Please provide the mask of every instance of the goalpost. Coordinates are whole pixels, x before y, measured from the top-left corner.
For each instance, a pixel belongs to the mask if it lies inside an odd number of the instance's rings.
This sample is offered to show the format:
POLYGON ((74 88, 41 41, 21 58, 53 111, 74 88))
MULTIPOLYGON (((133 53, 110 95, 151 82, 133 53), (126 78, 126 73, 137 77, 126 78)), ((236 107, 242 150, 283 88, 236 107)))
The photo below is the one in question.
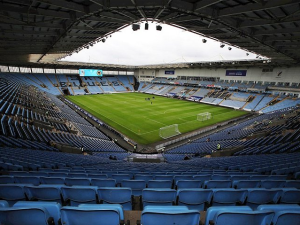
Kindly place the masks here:
POLYGON ((203 113, 201 113, 197 114, 197 120, 200 121, 205 121, 211 119, 212 117, 211 113, 207 112, 203 113))
POLYGON ((160 128, 159 131, 159 135, 161 138, 165 139, 181 134, 178 128, 178 124, 174 124, 172 125, 160 128))

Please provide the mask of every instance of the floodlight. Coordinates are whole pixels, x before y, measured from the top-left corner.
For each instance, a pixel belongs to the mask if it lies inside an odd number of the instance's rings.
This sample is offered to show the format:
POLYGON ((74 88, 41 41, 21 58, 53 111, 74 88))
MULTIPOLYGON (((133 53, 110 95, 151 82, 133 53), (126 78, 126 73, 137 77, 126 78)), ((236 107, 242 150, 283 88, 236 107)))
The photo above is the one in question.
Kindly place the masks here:
POLYGON ((132 30, 135 31, 140 29, 140 25, 138 24, 132 24, 132 30))
POLYGON ((230 47, 228 47, 228 50, 231 51, 233 49, 230 47))
POLYGON ((224 48, 225 46, 225 44, 221 44, 220 47, 220 48, 224 48))
POLYGON ((145 23, 145 30, 148 30, 149 28, 149 24, 147 23, 145 23))
POLYGON ((206 39, 202 39, 202 42, 205 43, 208 41, 206 39))
POLYGON ((161 31, 162 30, 162 26, 158 25, 157 24, 156 29, 157 31, 161 31))

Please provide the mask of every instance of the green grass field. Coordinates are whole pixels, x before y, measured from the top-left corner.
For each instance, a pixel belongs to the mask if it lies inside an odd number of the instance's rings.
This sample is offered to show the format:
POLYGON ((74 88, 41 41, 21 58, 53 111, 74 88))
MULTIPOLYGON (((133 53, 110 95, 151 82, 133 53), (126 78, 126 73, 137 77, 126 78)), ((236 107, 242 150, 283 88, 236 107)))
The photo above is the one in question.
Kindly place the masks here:
POLYGON ((95 95, 69 96, 65 97, 70 100, 93 115, 122 133, 139 144, 150 144, 162 140, 159 135, 159 129, 169 125, 178 124, 179 130, 182 134, 191 131, 223 121, 225 121, 248 113, 244 111, 235 110, 222 107, 174 99, 157 96, 152 100, 152 95, 140 93, 119 93, 117 94, 95 95), (203 122, 197 121, 197 114, 198 114, 204 112, 210 112, 214 118, 203 122), (149 96, 152 101, 146 101, 149 96))

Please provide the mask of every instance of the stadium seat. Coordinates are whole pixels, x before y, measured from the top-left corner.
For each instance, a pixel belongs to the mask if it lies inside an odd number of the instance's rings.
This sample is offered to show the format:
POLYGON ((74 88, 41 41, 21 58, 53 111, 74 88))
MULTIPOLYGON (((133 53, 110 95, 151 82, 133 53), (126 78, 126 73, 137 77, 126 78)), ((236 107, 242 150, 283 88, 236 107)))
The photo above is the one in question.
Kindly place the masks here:
POLYGON ((65 178, 61 177, 40 177, 41 184, 59 184, 64 185, 65 183, 65 178))
POLYGON ((90 179, 86 178, 65 178, 65 184, 68 186, 75 186, 73 185, 80 186, 78 185, 83 186, 89 186, 90 184, 90 179))
POLYGON ((284 186, 286 188, 295 188, 300 189, 300 181, 292 180, 287 180, 284 186))
POLYGON ((213 191, 212 205, 215 206, 228 206, 243 205, 247 197, 247 190, 241 189, 233 189, 229 188, 227 189, 212 189, 213 191))
POLYGON ((9 204, 11 206, 18 201, 25 201, 26 199, 26 197, 24 189, 24 184, 1 184, 0 187, 0 199, 2 200, 6 200, 9 204))
POLYGON ((116 187, 116 181, 113 179, 93 179, 92 177, 91 181, 91 185, 93 186, 102 187, 116 187))
POLYGON ((203 211, 207 208, 205 207, 210 204, 213 195, 213 191, 209 189, 192 188, 190 189, 181 189, 177 190, 178 201, 178 205, 182 205, 188 207, 189 209, 193 209, 201 211, 203 211))
POLYGON ((43 207, 32 207, 28 208, 24 207, 12 207, 8 208, 0 208, 0 219, 1 223, 5 224, 14 225, 54 225, 54 220, 50 215, 47 210, 43 207))
POLYGON ((6 176, 2 175, 1 177, 0 175, 0 184, 11 184, 15 183, 14 178, 14 176, 6 176))
POLYGON ((44 202, 26 201, 18 201, 12 206, 15 208, 30 208, 41 207, 46 209, 49 214, 54 220, 55 225, 59 225, 60 215, 61 204, 54 202, 44 202))
POLYGON ((262 180, 260 184, 261 184, 261 188, 271 189, 272 188, 279 188, 284 187, 284 186, 286 182, 284 179, 284 181, 282 180, 262 180))
POLYGON ((131 175, 129 174, 112 174, 112 178, 116 180, 116 184, 117 186, 121 186, 122 179, 123 180, 129 180, 131 179, 131 175))
POLYGON ((146 182, 147 185, 149 180, 153 180, 153 175, 147 174, 136 174, 134 177, 135 180, 145 180, 146 182))
POLYGON ((14 177, 15 179, 15 183, 22 184, 27 184, 36 185, 36 186, 40 184, 40 179, 39 177, 25 176, 16 176, 14 177))
POLYGON ((300 204, 300 190, 294 189, 287 189, 289 188, 285 189, 286 188, 282 189, 282 191, 280 201, 281 204, 300 204))
POLYGON ((178 182, 176 181, 185 180, 193 180, 193 175, 175 175, 173 178, 175 184, 178 182))
POLYGON ((132 197, 132 192, 130 188, 120 187, 102 187, 97 189, 98 199, 100 203, 109 204, 120 204, 122 205, 124 210, 132 210, 132 202, 131 195, 132 197))
POLYGON ((275 212, 284 211, 300 211, 300 206, 296 204, 270 204, 266 205, 259 205, 257 208, 257 210, 267 210, 275 212))
POLYGON ((215 188, 231 188, 231 184, 232 185, 230 180, 208 180, 210 181, 205 181, 204 184, 204 188, 208 189, 215 188))
POLYGON ((203 182, 204 183, 206 181, 211 180, 211 175, 207 174, 208 175, 197 175, 193 176, 194 180, 199 180, 203 182))
POLYGON ((255 188, 251 189, 246 189, 248 190, 247 199, 246 205, 250 206, 251 208, 256 209, 259 205, 266 204, 274 204, 278 203, 279 200, 281 195, 281 190, 257 188, 258 189, 255 188))
POLYGON ((288 224, 295 225, 300 225, 300 210, 295 211, 293 210, 289 210, 285 211, 282 211, 276 212, 274 217, 272 221, 272 224, 275 225, 284 225, 288 224))
POLYGON ((248 206, 211 206, 213 207, 209 207, 207 210, 205 221, 205 225, 209 225, 211 221, 215 223, 215 221, 214 219, 216 214, 223 211, 228 212, 234 212, 238 211, 239 212, 243 212, 252 211, 252 209, 248 206))
POLYGON ((172 225, 176 225, 199 224, 200 218, 200 212, 196 210, 190 210, 181 206, 146 206, 142 212, 141 219, 141 224, 144 225, 155 225, 159 224, 172 225))
POLYGON ((121 185, 123 187, 127 187, 131 188, 132 192, 132 195, 135 196, 140 196, 142 195, 142 191, 145 187, 146 189, 146 181, 142 180, 122 180, 121 185))
POLYGON ((98 208, 98 206, 92 207, 93 206, 85 207, 78 207, 66 206, 61 209, 61 223, 65 225, 81 225, 85 224, 102 225, 119 225, 120 223, 120 219, 119 210, 117 209, 106 208, 108 209, 101 208, 98 208))
POLYGON ((196 180, 178 180, 176 183, 176 189, 192 188, 201 188, 202 184, 202 181, 196 180))
POLYGON ((73 206, 77 206, 84 203, 85 204, 87 203, 92 204, 96 204, 97 202, 97 191, 96 193, 97 187, 93 186, 73 186, 71 187, 62 187, 61 190, 62 195, 64 202, 65 202, 69 205, 73 206))
POLYGON ((61 186, 63 185, 42 185, 40 186, 28 186, 24 187, 25 192, 27 196, 30 201, 51 201, 56 202, 61 204, 62 203, 61 194, 61 186))
POLYGON ((175 204, 176 198, 176 191, 172 189, 166 188, 147 188, 143 190, 142 195, 143 207, 148 206, 146 205, 151 205, 166 206, 173 205, 174 202, 175 204))
POLYGON ((92 208, 107 209, 114 209, 118 211, 120 216, 120 220, 123 220, 124 222, 124 214, 122 205, 118 204, 81 204, 77 206, 80 207, 86 208, 90 207, 92 208))
POLYGON ((155 180, 167 180, 173 182, 173 175, 155 175, 155 180))
POLYGON ((259 188, 260 186, 260 181, 256 180, 235 180, 233 181, 232 182, 232 187, 237 189, 248 188, 259 188))
POLYGON ((0 200, 0 208, 4 208, 9 207, 9 206, 8 202, 4 200, 0 200))
POLYGON ((172 181, 168 180, 149 180, 148 182, 148 186, 146 187, 151 188, 172 188, 172 181))
POLYGON ((229 225, 227 224, 234 225, 242 225, 240 224, 247 225, 254 225, 252 224, 259 225, 270 225, 274 216, 274 212, 270 211, 244 211, 242 212, 238 210, 234 211, 236 212, 232 211, 229 212, 223 211, 216 213, 214 220, 215 221, 214 225, 229 225))

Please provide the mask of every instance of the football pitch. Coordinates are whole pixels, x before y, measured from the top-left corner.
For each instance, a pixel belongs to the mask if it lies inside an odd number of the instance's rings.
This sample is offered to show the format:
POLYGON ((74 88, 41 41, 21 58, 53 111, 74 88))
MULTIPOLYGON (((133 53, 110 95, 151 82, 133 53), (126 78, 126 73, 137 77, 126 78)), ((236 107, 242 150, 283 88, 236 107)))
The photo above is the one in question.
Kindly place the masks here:
POLYGON ((67 96, 65 97, 93 115, 122 133, 129 138, 140 144, 147 145, 164 139, 159 136, 159 129, 166 126, 177 124, 180 132, 184 133, 237 117, 247 114, 247 112, 222 107, 187 101, 151 95, 142 93, 118 93, 114 94, 89 95, 73 96, 67 96), (197 121, 197 114, 205 112, 210 112, 212 115, 212 119, 205 121, 197 121), (150 100, 145 100, 146 98, 150 98, 150 100))

